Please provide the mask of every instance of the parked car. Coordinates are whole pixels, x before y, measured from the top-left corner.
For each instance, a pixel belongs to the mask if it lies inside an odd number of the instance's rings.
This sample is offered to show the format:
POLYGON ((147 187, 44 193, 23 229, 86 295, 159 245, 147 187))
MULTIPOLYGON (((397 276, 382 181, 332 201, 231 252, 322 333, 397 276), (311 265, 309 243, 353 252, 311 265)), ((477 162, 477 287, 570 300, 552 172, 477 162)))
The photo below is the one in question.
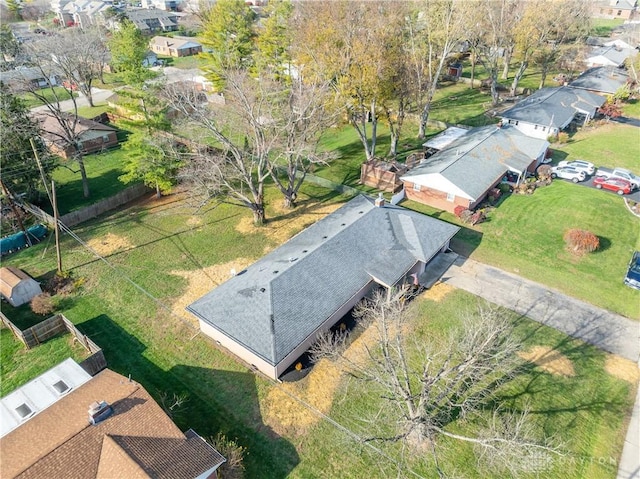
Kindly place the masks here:
POLYGON ((633 288, 640 290, 640 251, 635 251, 632 256, 628 269, 624 279, 624 284, 633 288))
POLYGON ((618 178, 623 179, 631 183, 633 189, 640 188, 640 177, 637 176, 630 171, 622 168, 618 168, 610 169, 611 168, 598 167, 596 174, 598 176, 603 176, 609 178, 618 178))
POLYGON ((551 177, 554 178, 558 177, 565 179, 570 180, 575 183, 586 180, 586 172, 567 166, 556 166, 551 168, 551 177))
POLYGON ((630 194, 633 190, 632 184, 628 181, 620 178, 609 178, 602 176, 596 176, 593 181, 594 186, 599 189, 605 189, 613 191, 620 195, 626 194, 630 194))
POLYGON ((596 169, 594 164, 583 160, 576 160, 568 161, 560 161, 557 166, 563 167, 566 166, 574 168, 580 171, 584 171, 588 175, 593 175, 596 169))

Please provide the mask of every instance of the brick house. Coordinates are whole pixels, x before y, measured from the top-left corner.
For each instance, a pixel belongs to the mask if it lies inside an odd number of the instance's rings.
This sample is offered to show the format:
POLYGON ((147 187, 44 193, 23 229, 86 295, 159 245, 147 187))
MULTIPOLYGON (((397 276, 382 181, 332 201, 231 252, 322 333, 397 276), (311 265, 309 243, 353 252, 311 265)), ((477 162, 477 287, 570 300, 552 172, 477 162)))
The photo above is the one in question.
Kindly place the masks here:
POLYGON ((444 211, 454 212, 457 205, 472 210, 498 185, 507 172, 511 171, 521 178, 528 172, 532 172, 543 160, 549 145, 546 140, 529 137, 510 125, 491 125, 472 129, 430 157, 401 177, 404 187, 405 195, 410 199, 444 211))
POLYGON ((66 123, 65 128, 75 132, 78 141, 74 146, 67 141, 68 136, 64 131, 63 127, 57 119, 50 115, 44 113, 34 116, 40 122, 41 134, 50 151, 64 158, 71 158, 79 151, 83 154, 90 154, 114 147, 118 144, 117 130, 110 126, 88 119, 69 114, 65 115, 62 120, 66 123))

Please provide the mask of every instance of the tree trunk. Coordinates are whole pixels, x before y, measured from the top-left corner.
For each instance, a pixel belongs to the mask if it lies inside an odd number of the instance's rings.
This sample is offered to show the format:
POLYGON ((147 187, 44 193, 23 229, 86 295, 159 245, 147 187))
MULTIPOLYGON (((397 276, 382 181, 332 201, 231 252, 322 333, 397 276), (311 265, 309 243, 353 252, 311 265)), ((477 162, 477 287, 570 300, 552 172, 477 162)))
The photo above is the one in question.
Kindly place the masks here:
POLYGON ((471 73, 470 77, 471 81, 471 89, 474 89, 475 74, 476 62, 476 57, 475 53, 471 53, 471 73))
POLYGON ((510 93, 511 96, 516 96, 518 84, 522 77, 525 71, 528 66, 528 63, 525 59, 520 65, 520 66, 514 77, 511 88, 510 93))
POLYGON ((424 139, 426 136, 426 132, 428 120, 430 112, 430 106, 431 102, 427 102, 424 106, 420 117, 418 137, 420 139, 424 139))
POLYGON ((265 224, 266 220, 265 212, 263 203, 257 204, 257 203, 252 205, 252 210, 254 221, 254 225, 261 226, 265 224))
POLYGON ((83 191, 84 198, 88 198, 90 195, 90 191, 85 167, 82 155, 81 155, 76 158, 79 168, 81 175, 83 191))
POLYGON ((491 74, 490 90, 491 92, 492 102, 493 106, 497 106, 499 103, 499 92, 497 87, 498 83, 497 78, 497 71, 492 71, 491 74))
POLYGON ((372 126, 371 139, 370 158, 367 160, 375 158, 375 152, 377 140, 377 122, 378 122, 376 114, 376 102, 374 98, 371 103, 371 110, 370 108, 372 126))
POLYGON ((503 66, 502 77, 500 77, 504 80, 508 79, 509 70, 510 62, 513 52, 513 48, 508 48, 510 49, 505 49, 505 53, 503 59, 503 66))
POLYGON ((295 201, 297 196, 295 192, 288 191, 284 196, 283 204, 285 209, 294 209, 296 206, 295 201))
POLYGON ((158 182, 156 182, 156 197, 157 199, 161 198, 161 191, 158 182))
POLYGON ((539 89, 545 88, 544 87, 545 83, 547 74, 547 69, 543 67, 541 71, 541 80, 539 85, 539 89))

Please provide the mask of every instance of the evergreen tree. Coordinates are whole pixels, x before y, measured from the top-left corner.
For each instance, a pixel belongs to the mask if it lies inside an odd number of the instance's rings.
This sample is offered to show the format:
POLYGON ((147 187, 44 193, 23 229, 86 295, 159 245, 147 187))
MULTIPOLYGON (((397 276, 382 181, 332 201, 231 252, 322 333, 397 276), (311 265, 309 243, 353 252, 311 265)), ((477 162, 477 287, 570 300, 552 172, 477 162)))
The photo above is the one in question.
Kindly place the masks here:
POLYGON ((127 84, 140 87, 147 80, 154 76, 153 72, 144 67, 143 62, 146 57, 148 49, 148 42, 139 29, 130 20, 125 20, 120 24, 120 28, 114 32, 108 43, 108 46, 111 53, 111 64, 117 73, 119 73, 122 80, 127 84))

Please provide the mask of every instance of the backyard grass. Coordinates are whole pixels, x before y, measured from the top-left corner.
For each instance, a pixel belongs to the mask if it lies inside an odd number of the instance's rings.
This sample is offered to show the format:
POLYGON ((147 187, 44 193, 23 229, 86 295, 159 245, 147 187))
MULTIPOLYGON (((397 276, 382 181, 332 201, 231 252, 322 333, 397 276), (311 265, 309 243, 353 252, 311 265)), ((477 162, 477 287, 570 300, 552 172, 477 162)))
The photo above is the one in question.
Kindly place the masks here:
POLYGON ((624 19, 615 19, 595 18, 590 19, 591 23, 591 35, 597 36, 608 37, 611 33, 614 28, 624 23, 624 19))
POLYGON ((190 69, 201 68, 206 64, 206 60, 202 56, 198 55, 194 55, 183 57, 175 57, 160 55, 158 55, 158 59, 162 61, 164 66, 168 66, 183 69, 190 69))
POLYGON ((624 116, 634 118, 640 119, 640 100, 634 99, 624 104, 622 110, 624 116))
POLYGON ((58 335, 30 350, 26 349, 24 345, 14 336, 9 329, 1 328, 0 333, 0 396, 4 396, 52 367, 65 359, 70 357, 79 362, 87 358, 90 354, 77 342, 73 341, 73 336, 69 334, 58 335))
POLYGON ((109 110, 109 106, 106 104, 97 104, 96 106, 92 107, 87 106, 83 107, 79 107, 77 112, 78 116, 91 119, 96 117, 109 110))
MULTIPOLYGON (((85 207, 103 199, 110 197, 129 186, 120 181, 118 177, 124 174, 123 168, 126 163, 126 151, 119 147, 99 153, 84 156, 84 162, 88 177, 91 196, 87 198, 83 197, 82 183, 76 162, 65 160, 60 160, 63 166, 58 167, 53 173, 53 179, 56 183, 56 191, 58 199, 58 209, 60 215, 85 207)), ((50 204, 41 205, 44 210, 51 212, 50 204)))

